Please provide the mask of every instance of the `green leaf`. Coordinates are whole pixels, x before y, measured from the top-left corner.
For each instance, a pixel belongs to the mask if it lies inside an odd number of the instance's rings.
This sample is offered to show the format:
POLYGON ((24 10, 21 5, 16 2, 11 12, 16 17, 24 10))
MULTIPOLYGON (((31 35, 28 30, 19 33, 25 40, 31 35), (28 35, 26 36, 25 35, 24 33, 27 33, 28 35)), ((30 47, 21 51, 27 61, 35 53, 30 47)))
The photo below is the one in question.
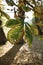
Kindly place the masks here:
POLYGON ((36 1, 34 0, 32 0, 32 5, 33 3, 36 7, 36 1))
POLYGON ((4 12, 2 11, 0 11, 2 16, 4 16, 8 19, 10 19, 10 16, 4 12))
POLYGON ((19 5, 19 6, 23 11, 27 12, 31 10, 31 8, 22 3, 22 4, 19 5))
POLYGON ((24 24, 24 20, 19 17, 16 17, 17 22, 18 20, 23 26, 24 24))
POLYGON ((33 40, 33 37, 31 32, 27 25, 25 23, 25 37, 26 41, 29 45, 30 48, 33 40))
POLYGON ((30 23, 25 22, 25 23, 30 30, 33 35, 33 33, 32 25, 28 24, 30 23))
POLYGON ((23 26, 21 25, 19 26, 18 26, 14 28, 9 31, 7 37, 10 42, 15 44, 16 43, 20 42, 21 38, 22 40, 23 34, 23 26))
POLYGON ((20 22, 14 19, 9 19, 6 23, 5 27, 6 26, 11 28, 17 25, 18 24, 20 24, 20 22))
POLYGON ((13 6, 14 5, 14 1, 12 0, 6 0, 6 1, 9 6, 13 6))
POLYGON ((32 9, 30 8, 27 6, 28 7, 24 6, 21 8, 26 12, 30 11, 32 9))

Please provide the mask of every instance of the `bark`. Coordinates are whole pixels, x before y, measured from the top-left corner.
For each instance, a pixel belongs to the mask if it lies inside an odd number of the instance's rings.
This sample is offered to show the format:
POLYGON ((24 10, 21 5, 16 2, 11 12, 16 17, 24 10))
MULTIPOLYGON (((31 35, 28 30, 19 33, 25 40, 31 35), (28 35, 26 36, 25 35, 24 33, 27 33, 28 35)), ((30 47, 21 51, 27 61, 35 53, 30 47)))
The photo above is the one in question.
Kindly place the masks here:
MULTIPOLYGON (((3 29, 4 28, 0 27, 0 45, 5 44, 7 40, 4 33, 3 29)), ((0 26, 1 26, 2 22, 0 19, 0 26)))

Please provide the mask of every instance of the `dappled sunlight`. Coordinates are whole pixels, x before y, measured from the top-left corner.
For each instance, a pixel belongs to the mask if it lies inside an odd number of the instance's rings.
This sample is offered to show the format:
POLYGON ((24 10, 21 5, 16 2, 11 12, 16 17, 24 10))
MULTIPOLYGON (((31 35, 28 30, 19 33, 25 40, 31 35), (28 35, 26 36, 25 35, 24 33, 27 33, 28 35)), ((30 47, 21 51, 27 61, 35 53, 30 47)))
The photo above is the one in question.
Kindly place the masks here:
POLYGON ((8 40, 5 45, 1 46, 0 47, 0 57, 4 56, 13 46, 13 44, 11 44, 8 40))

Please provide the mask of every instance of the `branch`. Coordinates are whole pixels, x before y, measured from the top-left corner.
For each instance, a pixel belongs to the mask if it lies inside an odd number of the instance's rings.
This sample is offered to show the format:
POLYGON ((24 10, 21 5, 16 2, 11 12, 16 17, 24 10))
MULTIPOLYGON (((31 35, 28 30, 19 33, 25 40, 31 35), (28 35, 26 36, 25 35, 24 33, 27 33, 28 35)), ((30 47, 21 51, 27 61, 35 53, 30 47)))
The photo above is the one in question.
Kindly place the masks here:
POLYGON ((25 1, 26 3, 34 9, 34 7, 27 1, 25 1))
POLYGON ((19 6, 14 3, 14 5, 18 7, 19 6))

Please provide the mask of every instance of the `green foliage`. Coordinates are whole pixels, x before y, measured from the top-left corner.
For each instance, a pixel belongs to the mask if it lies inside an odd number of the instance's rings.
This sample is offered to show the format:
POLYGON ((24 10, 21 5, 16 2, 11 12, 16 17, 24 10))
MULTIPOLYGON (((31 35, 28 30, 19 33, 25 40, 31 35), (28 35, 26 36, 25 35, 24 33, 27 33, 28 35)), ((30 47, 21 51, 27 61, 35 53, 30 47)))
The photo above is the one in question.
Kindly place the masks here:
POLYGON ((23 27, 24 26, 21 25, 17 26, 13 28, 9 31, 7 37, 8 35, 8 39, 11 43, 15 43, 13 44, 20 42, 23 36, 23 27))
POLYGON ((8 33, 7 37, 10 42, 15 44, 16 43, 20 42, 20 41, 25 35, 25 40, 27 40, 27 42, 29 45, 30 47, 33 39, 32 34, 31 30, 32 32, 31 27, 31 25, 25 22, 25 23, 24 22, 21 18, 17 18, 15 19, 11 19, 6 22, 6 26, 12 28, 8 33), (25 24, 25 32, 24 29, 24 24, 25 24))
POLYGON ((11 28, 21 24, 22 25, 24 25, 24 23, 23 19, 22 19, 18 17, 15 18, 17 19, 10 19, 6 22, 5 26, 11 28))
POLYGON ((32 34, 33 32, 32 25, 28 24, 30 23, 25 22, 25 23, 28 27, 30 30, 32 34))
POLYGON ((34 0, 32 0, 32 2, 35 6, 36 5, 36 1, 34 0))
POLYGON ((20 23, 20 22, 14 19, 9 19, 6 23, 5 27, 6 26, 12 28, 13 27, 20 23))
POLYGON ((9 6, 13 6, 14 5, 14 1, 12 0, 6 0, 6 1, 9 6))
POLYGON ((25 24, 25 38, 30 48, 33 40, 33 38, 32 33, 29 27, 28 28, 28 24, 25 24))
POLYGON ((5 18, 10 19, 10 16, 4 12, 2 11, 0 11, 1 15, 2 16, 7 17, 5 18))
POLYGON ((41 9, 40 9, 41 7, 40 6, 36 6, 37 5, 35 0, 32 0, 30 1, 30 0, 28 1, 28 0, 21 0, 21 1, 20 0, 18 1, 19 4, 18 5, 16 5, 13 0, 6 0, 7 3, 9 6, 13 6, 14 5, 17 6, 18 8, 17 12, 15 11, 15 19, 10 19, 6 22, 6 26, 9 28, 10 27, 10 28, 13 28, 8 33, 7 37, 8 37, 8 39, 11 43, 18 43, 18 41, 20 41, 22 38, 26 38, 24 40, 26 40, 26 42, 29 44, 30 47, 32 43, 32 40, 33 40, 33 29, 32 26, 29 24, 28 23, 24 23, 24 18, 25 18, 25 12, 28 12, 28 11, 33 10, 35 14, 34 14, 35 18, 33 19, 33 22, 36 24, 37 23, 40 21, 39 19, 40 18, 41 9), (18 13, 17 17, 16 17, 16 13, 18 13), (22 14, 23 14, 23 17, 22 17, 22 14), (24 25, 26 26, 24 27, 24 25), (32 3, 31 2, 32 1, 32 3), (33 5, 33 4, 35 4, 33 5), (39 14, 39 15, 38 14, 39 14), (39 17, 38 16, 39 16, 39 17), (22 17, 22 18, 21 18, 22 17), (23 18, 23 19, 22 18, 23 18), (25 28, 25 29, 24 29, 25 28))
POLYGON ((25 12, 27 12, 31 10, 31 8, 30 7, 25 5, 25 4, 21 2, 21 4, 19 4, 19 7, 25 12))
POLYGON ((20 23, 21 23, 22 26, 24 24, 24 20, 19 17, 16 17, 16 20, 20 23))
POLYGON ((31 8, 30 8, 27 6, 28 7, 24 6, 22 7, 23 11, 27 12, 31 10, 31 8))
MULTIPOLYGON (((15 17, 15 19, 10 19, 6 22, 6 26, 12 28, 8 33, 7 37, 8 39, 11 43, 17 43, 20 42, 21 39, 24 38, 25 35, 25 39, 24 40, 26 39, 28 44, 29 44, 30 47, 32 43, 32 40, 33 40, 33 36, 32 36, 32 28, 31 28, 31 25, 28 24, 28 23, 24 23, 24 18, 23 19, 21 17, 17 16, 15 17), (24 24, 25 24, 25 30, 24 30, 24 24), (27 26, 28 25, 28 26, 27 26)), ((23 15, 26 12, 30 11, 32 9, 25 5, 22 1, 21 4, 18 5, 18 9, 20 9, 21 13, 18 14, 18 15, 22 13, 23 15), (23 14, 22 12, 24 12, 23 14), (21 10, 22 10, 22 11, 21 10)), ((6 0, 7 4, 11 6, 13 6, 14 4, 12 5, 12 3, 14 3, 13 0, 11 1, 6 0)))

